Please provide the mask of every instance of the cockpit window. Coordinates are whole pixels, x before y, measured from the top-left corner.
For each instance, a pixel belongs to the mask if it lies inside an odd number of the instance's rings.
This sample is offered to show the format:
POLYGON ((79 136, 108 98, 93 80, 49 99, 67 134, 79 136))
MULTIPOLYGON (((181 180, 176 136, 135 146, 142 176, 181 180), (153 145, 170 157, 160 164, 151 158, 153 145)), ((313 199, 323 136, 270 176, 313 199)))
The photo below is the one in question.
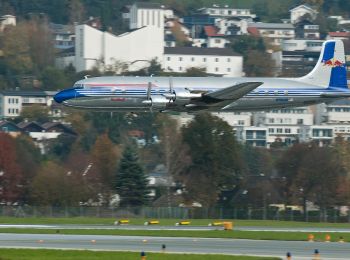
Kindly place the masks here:
POLYGON ((75 90, 76 89, 80 89, 84 88, 84 85, 82 84, 77 83, 75 84, 74 85, 75 90))

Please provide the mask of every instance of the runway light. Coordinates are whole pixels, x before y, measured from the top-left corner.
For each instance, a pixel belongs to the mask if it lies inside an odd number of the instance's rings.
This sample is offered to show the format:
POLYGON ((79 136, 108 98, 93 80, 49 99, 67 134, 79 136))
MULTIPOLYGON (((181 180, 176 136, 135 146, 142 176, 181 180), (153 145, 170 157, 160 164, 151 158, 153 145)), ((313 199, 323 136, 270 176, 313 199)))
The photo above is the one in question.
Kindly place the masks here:
POLYGON ((43 243, 45 241, 43 240, 38 240, 38 243, 43 243))
POLYGON ((287 260, 291 260, 292 258, 290 251, 289 253, 288 251, 286 255, 287 259, 286 257, 287 260))
POLYGON ((162 252, 165 253, 166 247, 166 245, 164 244, 162 244, 162 252))
POLYGON ((315 249, 314 252, 314 256, 313 260, 320 260, 321 258, 320 259, 320 254, 318 249, 315 249))
POLYGON ((145 239, 141 241, 144 243, 146 243, 149 242, 145 239))
POLYGON ((141 254, 141 260, 146 260, 146 253, 142 251, 141 254))
POLYGON ((91 240, 91 243, 95 244, 96 242, 96 240, 91 240))
POLYGON ((344 243, 344 239, 341 235, 339 238, 339 242, 342 243, 344 243))
POLYGON ((310 242, 314 242, 314 235, 313 234, 309 234, 308 237, 308 241, 310 242))
POLYGON ((328 234, 326 234, 325 238, 325 242, 330 242, 331 238, 332 237, 328 234))

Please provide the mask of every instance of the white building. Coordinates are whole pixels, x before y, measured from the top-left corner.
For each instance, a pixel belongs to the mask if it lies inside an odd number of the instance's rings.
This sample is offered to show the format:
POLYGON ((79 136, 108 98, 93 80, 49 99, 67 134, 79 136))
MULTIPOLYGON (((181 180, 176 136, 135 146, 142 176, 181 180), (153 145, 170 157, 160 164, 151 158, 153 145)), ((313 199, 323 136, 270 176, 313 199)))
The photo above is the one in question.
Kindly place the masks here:
POLYGON ((78 25, 75 29, 76 33, 75 52, 75 66, 77 71, 89 70, 96 66, 101 65, 105 68, 109 66, 113 66, 117 64, 124 64, 128 70, 137 70, 149 66, 149 62, 154 58, 160 62, 162 60, 164 45, 164 29, 156 26, 147 26, 119 35, 114 35, 108 32, 103 32, 87 25, 78 25))
POLYGON ((250 9, 240 9, 232 8, 227 5, 223 6, 215 5, 215 3, 212 7, 206 8, 202 8, 198 10, 199 12, 203 14, 207 14, 211 16, 231 17, 243 17, 256 18, 256 15, 251 13, 250 9))
POLYGON ((133 4, 130 8, 130 20, 129 29, 135 29, 140 28, 144 26, 154 26, 159 28, 164 29, 165 18, 174 18, 173 10, 169 9, 165 5, 154 3, 138 2, 133 4))
POLYGON ((248 112, 233 112, 227 113, 223 112, 225 113, 211 113, 214 115, 219 117, 225 121, 231 126, 235 129, 238 127, 243 127, 241 126, 247 127, 251 126, 252 120, 252 113, 248 112))
POLYGON ((283 51, 296 51, 315 52, 320 52, 322 48, 323 40, 318 40, 298 39, 292 39, 290 40, 283 40, 282 42, 282 46, 281 46, 283 51))
POLYGON ((55 92, 34 91, 30 91, 4 90, 0 92, 0 118, 11 118, 18 117, 22 111, 23 107, 34 105, 38 105, 50 107, 52 103, 52 98, 55 92))
POLYGON ((248 26, 248 32, 252 34, 252 35, 264 37, 270 39, 271 39, 271 43, 275 45, 281 45, 282 41, 282 40, 289 39, 294 39, 295 37, 295 29, 293 25, 292 24, 282 23, 264 23, 258 22, 260 23, 249 23, 248 26))
POLYGON ((55 48, 60 49, 66 49, 74 47, 75 39, 75 30, 73 25, 66 25, 50 23, 50 28, 53 34, 54 38, 54 42, 55 48))
POLYGON ((259 127, 255 126, 245 127, 238 127, 240 126, 236 127, 236 136, 237 140, 243 143, 256 147, 267 147, 267 137, 268 131, 267 127, 259 127))
POLYGON ((243 35, 248 33, 247 28, 248 30, 248 23, 253 21, 248 19, 243 19, 235 17, 231 17, 229 18, 219 18, 215 20, 215 26, 219 28, 219 32, 218 33, 225 35, 243 35))
POLYGON ((6 26, 16 26, 16 17, 12 15, 4 15, 0 17, 0 32, 2 32, 6 26))
POLYGON ((329 125, 313 125, 309 126, 305 126, 301 127, 300 137, 300 141, 305 142, 314 142, 318 144, 320 146, 330 145, 333 141, 336 136, 335 137, 334 131, 334 127, 329 125))
POLYGON ((213 74, 232 77, 241 77, 243 74, 243 57, 233 52, 232 50, 224 48, 208 48, 186 47, 176 47, 174 48, 165 48, 164 53, 163 66, 165 71, 170 72, 185 72, 188 68, 195 67, 205 68, 208 74, 213 74))
POLYGON ((263 126, 268 129, 267 140, 267 146, 274 142, 277 141, 290 145, 299 139, 300 132, 302 127, 307 126, 313 125, 314 120, 314 116, 308 107, 300 107, 296 108, 277 109, 266 112, 260 112, 254 113, 254 126, 263 126))
POLYGON ((346 99, 342 99, 331 103, 326 105, 327 104, 322 104, 318 106, 317 105, 318 113, 319 113, 321 118, 320 118, 319 122, 321 123, 332 124, 350 124, 350 100, 346 99))
POLYGON ((309 6, 304 4, 302 5, 300 5, 294 8, 289 11, 291 14, 290 19, 292 24, 296 24, 297 23, 301 20, 303 16, 308 16, 312 19, 310 20, 315 20, 317 16, 318 12, 309 6))

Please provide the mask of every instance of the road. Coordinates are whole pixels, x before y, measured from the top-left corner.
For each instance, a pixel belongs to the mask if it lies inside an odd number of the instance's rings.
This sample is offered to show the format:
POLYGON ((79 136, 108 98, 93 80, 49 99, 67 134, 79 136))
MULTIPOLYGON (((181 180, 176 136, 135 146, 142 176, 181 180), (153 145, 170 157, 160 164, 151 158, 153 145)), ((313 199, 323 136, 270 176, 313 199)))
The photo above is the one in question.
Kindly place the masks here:
POLYGON ((113 250, 134 251, 139 252, 143 251, 148 252, 160 252, 162 244, 166 244, 167 252, 186 253, 202 253, 206 254, 210 253, 223 254, 248 255, 271 256, 281 257, 284 259, 287 252, 292 252, 293 260, 298 259, 311 259, 315 248, 319 250, 321 255, 321 259, 327 259, 342 260, 349 259, 350 251, 350 243, 301 242, 293 241, 275 241, 228 239, 206 238, 182 238, 135 236, 116 236, 94 235, 72 235, 50 234, 0 234, 0 247, 15 248, 40 248, 63 249, 109 250, 113 250))

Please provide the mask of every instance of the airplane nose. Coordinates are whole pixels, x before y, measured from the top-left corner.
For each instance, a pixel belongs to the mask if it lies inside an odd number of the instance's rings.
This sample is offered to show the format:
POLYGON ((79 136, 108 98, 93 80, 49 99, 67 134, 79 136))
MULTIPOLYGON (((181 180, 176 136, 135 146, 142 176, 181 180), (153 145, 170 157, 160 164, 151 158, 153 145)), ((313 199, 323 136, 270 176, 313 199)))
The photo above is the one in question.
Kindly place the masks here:
POLYGON ((54 95, 53 99, 58 103, 62 103, 62 102, 70 99, 75 98, 76 94, 75 95, 75 90, 73 89, 67 89, 59 92, 55 95, 54 95))

